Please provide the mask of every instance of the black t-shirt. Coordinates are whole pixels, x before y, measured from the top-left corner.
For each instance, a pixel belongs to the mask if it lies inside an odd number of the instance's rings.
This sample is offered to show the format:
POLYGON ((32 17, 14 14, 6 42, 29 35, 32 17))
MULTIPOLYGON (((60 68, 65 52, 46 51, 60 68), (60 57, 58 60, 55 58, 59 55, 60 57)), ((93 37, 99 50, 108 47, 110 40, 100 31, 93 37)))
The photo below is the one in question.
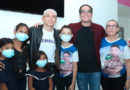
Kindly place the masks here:
POLYGON ((29 57, 29 46, 30 45, 26 44, 24 50, 22 52, 18 51, 15 49, 14 48, 15 52, 15 56, 11 59, 11 63, 12 67, 14 73, 19 73, 20 68, 21 69, 23 74, 24 73, 26 72, 26 64, 27 60, 29 57))
POLYGON ((78 71, 79 72, 83 72, 87 73, 98 72, 100 70, 98 66, 96 54, 94 39, 94 33, 91 29, 90 31, 90 27, 82 27, 81 30, 80 29, 77 33, 76 40, 75 44, 78 49, 79 55, 78 71))
POLYGON ((8 90, 17 90, 15 79, 15 77, 13 75, 12 71, 12 67, 10 63, 12 61, 8 60, 3 60, 1 61, 0 62, 1 62, 5 64, 5 70, 4 68, 1 72, 0 70, 0 83, 5 83, 7 86, 8 90))

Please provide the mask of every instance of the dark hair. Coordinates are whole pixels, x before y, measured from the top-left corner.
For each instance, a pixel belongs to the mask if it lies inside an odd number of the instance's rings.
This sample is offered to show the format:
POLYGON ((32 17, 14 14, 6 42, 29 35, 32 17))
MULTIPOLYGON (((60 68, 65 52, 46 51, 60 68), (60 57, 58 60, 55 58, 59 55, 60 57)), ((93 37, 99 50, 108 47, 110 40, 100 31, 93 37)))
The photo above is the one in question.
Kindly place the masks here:
MULTIPOLYGON (((39 58, 40 60, 41 55, 45 55, 45 56, 47 60, 47 56, 45 52, 41 51, 37 51, 34 56, 33 63, 31 67, 32 70, 35 70, 37 67, 36 62, 39 58)), ((44 68, 47 70, 48 70, 48 63, 44 68)))
POLYGON ((110 48, 115 47, 116 47, 120 49, 119 45, 114 44, 110 46, 112 47, 110 48))
POLYGON ((24 26, 25 27, 29 30, 29 28, 26 24, 22 23, 20 23, 17 25, 16 26, 15 30, 17 31, 19 28, 20 27, 24 26))
POLYGON ((69 54, 70 56, 70 52, 66 51, 65 52, 64 50, 63 55, 65 54, 69 54))
POLYGON ((13 41, 9 38, 1 38, 0 41, 0 48, 1 48, 5 45, 12 43, 13 45, 13 41))
POLYGON ((108 22, 112 21, 116 22, 118 29, 119 27, 119 25, 117 21, 113 19, 111 20, 109 20, 106 25, 107 27, 108 22))
POLYGON ((70 30, 72 34, 72 29, 67 25, 63 25, 65 26, 62 26, 61 30, 58 32, 61 33, 64 28, 66 28, 70 29, 70 30))
MULTIPOLYGON (((26 27, 28 30, 29 33, 29 27, 24 23, 20 23, 18 24, 17 24, 15 29, 16 31, 21 27, 26 27)), ((28 40, 24 41, 21 47, 22 50, 26 50, 25 46, 28 44, 26 42, 29 40, 27 39, 28 40)))
POLYGON ((79 8, 79 12, 81 15, 81 11, 82 7, 86 6, 90 8, 91 12, 92 13, 93 13, 93 9, 90 5, 86 4, 84 4, 79 8))

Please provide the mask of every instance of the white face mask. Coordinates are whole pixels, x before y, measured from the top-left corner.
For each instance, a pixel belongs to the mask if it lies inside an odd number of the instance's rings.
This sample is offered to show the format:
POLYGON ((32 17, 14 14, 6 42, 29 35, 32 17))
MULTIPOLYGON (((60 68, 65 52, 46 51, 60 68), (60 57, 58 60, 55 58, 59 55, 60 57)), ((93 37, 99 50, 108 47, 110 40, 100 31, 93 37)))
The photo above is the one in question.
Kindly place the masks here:
POLYGON ((61 34, 61 40, 65 42, 69 42, 71 40, 72 36, 73 35, 67 35, 61 34))

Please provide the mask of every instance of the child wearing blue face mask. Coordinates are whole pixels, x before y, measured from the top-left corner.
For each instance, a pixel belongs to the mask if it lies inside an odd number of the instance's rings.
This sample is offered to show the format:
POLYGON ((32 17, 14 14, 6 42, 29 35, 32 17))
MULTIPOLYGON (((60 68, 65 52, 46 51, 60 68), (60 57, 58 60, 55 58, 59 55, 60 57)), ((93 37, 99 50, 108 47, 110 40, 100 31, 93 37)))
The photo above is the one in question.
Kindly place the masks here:
POLYGON ((32 65, 30 70, 29 71, 28 70, 26 74, 28 77, 28 89, 31 90, 53 90, 53 86, 52 77, 55 75, 51 73, 53 72, 49 72, 48 69, 47 58, 46 54, 42 51, 37 51, 39 52, 36 52, 35 56, 33 57, 35 57, 33 61, 33 65, 32 65))
POLYGON ((66 90, 73 90, 75 89, 75 85, 77 72, 77 63, 79 59, 78 58, 78 53, 77 49, 70 41, 73 36, 72 31, 70 27, 66 25, 65 25, 61 28, 60 33, 59 35, 61 39, 61 52, 60 67, 60 72, 56 74, 56 79, 55 81, 57 90, 65 90, 66 87, 66 90))
POLYGON ((12 72, 11 68, 12 69, 10 62, 11 60, 8 59, 11 58, 14 56, 14 45, 12 40, 8 38, 3 38, 1 39, 0 40, 0 62, 2 62, 5 66, 5 70, 4 68, 1 72, 0 70, 0 90, 17 90, 15 85, 16 85, 12 72))
MULTIPOLYGON (((26 67, 26 65, 29 55, 29 44, 27 44, 27 41, 29 37, 28 35, 29 31, 29 29, 27 25, 23 23, 20 23, 16 25, 14 32, 15 38, 13 39, 14 45, 14 51, 15 55, 12 59, 11 57, 11 62, 10 62, 12 66, 12 71, 15 78, 16 84, 18 90, 26 90, 26 78, 25 74, 27 65, 26 67)), ((0 62, 0 68, 1 70, 1 66, 2 66, 0 62)))

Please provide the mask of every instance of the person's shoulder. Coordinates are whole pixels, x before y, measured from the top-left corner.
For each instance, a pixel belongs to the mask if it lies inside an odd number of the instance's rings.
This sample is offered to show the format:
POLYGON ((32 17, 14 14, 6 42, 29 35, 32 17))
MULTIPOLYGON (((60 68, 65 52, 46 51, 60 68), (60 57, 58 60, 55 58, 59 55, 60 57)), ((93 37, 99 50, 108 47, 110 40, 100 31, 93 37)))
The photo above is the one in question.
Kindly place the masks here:
POLYGON ((58 29, 53 28, 54 32, 54 35, 57 37, 59 37, 60 30, 58 29))
POLYGON ((77 47, 76 46, 72 44, 72 46, 70 47, 73 52, 77 51, 77 47))
POLYGON ((101 42, 102 41, 106 41, 106 37, 102 38, 101 42))
POLYGON ((72 43, 71 43, 73 48, 76 48, 76 46, 72 43))
POLYGON ((94 23, 92 21, 92 27, 99 28, 105 29, 102 27, 104 26, 98 25, 100 24, 94 23))
POLYGON ((76 22, 78 23, 70 23, 69 26, 71 27, 79 25, 81 25, 81 22, 76 22))
POLYGON ((93 23, 92 21, 91 29, 96 32, 98 33, 96 34, 100 34, 102 37, 106 36, 104 27, 96 23, 93 23))
POLYGON ((34 26, 30 27, 30 32, 32 32, 36 31, 40 29, 42 29, 43 25, 40 25, 37 27, 34 26))
POLYGON ((121 43, 123 45, 127 45, 126 41, 124 39, 120 38, 119 39, 117 42, 121 43))
POLYGON ((26 74, 26 76, 30 76, 38 80, 44 80, 49 77, 53 77, 55 75, 51 72, 46 71, 48 72, 38 72, 34 70, 28 70, 26 74))
POLYGON ((52 28, 56 31, 60 29, 52 28))
POLYGON ((60 30, 55 28, 53 28, 54 32, 59 33, 60 30))
POLYGON ((103 43, 107 43, 106 37, 105 37, 101 39, 101 45, 103 43))
POLYGON ((28 76, 35 76, 35 73, 37 73, 33 70, 29 69, 26 73, 25 75, 28 76))

